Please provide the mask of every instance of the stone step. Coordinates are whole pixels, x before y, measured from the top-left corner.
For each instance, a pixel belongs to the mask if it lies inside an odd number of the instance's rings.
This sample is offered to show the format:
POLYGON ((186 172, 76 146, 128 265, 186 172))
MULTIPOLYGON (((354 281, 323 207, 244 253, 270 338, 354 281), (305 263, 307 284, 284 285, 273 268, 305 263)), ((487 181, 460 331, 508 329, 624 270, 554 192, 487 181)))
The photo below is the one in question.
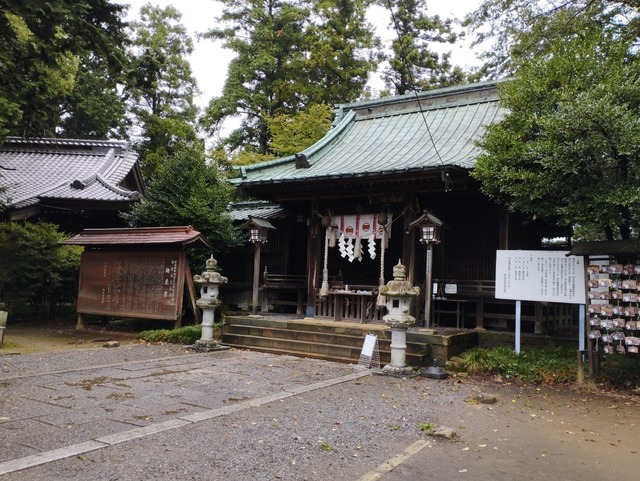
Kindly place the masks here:
MULTIPOLYGON (((329 344, 281 338, 272 338, 260 336, 239 335, 229 332, 223 335, 222 344, 237 348, 292 355, 306 357, 319 358, 339 362, 358 363, 361 352, 361 346, 355 347, 338 344, 329 344)), ((406 363, 409 365, 422 366, 424 361, 424 354, 406 352, 406 363)), ((379 347, 379 353, 380 361, 383 365, 390 362, 390 350, 379 347)))
MULTIPOLYGON (((378 345, 381 365, 390 362, 390 332, 386 326, 332 325, 311 322, 295 321, 286 322, 244 318, 240 320, 233 320, 226 328, 221 342, 232 347, 305 357, 331 360, 339 362, 358 363, 365 335, 371 331, 378 336, 378 345)), ((408 365, 419 366, 424 365, 428 348, 426 343, 407 341, 406 361, 408 365)))
MULTIPOLYGON (((322 331, 311 331, 303 329, 279 328, 268 327, 264 328, 257 326, 247 326, 240 324, 231 324, 228 328, 227 332, 231 334, 249 336, 258 336, 268 338, 295 340, 321 344, 338 345, 351 347, 361 349, 365 336, 367 332, 360 332, 356 334, 343 334, 334 332, 322 331)), ((407 353, 413 353, 424 355, 425 347, 425 342, 415 342, 407 340, 407 353)), ((377 331, 372 334, 378 335, 379 348, 382 350, 390 350, 391 339, 385 336, 386 332, 377 331)))

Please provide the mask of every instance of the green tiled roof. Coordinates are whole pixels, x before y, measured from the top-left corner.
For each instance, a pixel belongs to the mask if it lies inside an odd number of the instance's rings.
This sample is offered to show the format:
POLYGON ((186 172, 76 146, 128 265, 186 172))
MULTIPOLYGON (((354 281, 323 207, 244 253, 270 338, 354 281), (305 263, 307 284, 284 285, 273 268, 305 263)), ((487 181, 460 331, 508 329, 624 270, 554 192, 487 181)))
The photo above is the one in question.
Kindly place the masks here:
POLYGON ((285 209, 281 206, 279 204, 256 200, 252 200, 250 201, 234 202, 229 204, 228 208, 231 220, 235 222, 248 220, 250 218, 255 217, 265 219, 281 218, 291 214, 291 211, 285 209))
POLYGON ((494 81, 467 85, 349 104, 340 105, 334 127, 323 139, 299 154, 241 168, 242 177, 234 181, 241 186, 264 184, 273 184, 354 177, 378 176, 393 173, 445 169, 453 167, 472 169, 479 151, 474 143, 484 132, 485 126, 500 120, 506 112, 499 105, 494 81))

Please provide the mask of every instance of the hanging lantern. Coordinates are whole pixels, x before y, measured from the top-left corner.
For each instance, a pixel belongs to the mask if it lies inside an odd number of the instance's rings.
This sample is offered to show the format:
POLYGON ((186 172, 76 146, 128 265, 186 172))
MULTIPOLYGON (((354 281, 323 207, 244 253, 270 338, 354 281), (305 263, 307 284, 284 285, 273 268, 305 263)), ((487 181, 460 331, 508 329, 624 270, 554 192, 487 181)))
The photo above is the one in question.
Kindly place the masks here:
POLYGON ((436 217, 429 213, 425 213, 409 225, 419 228, 420 237, 419 240, 422 244, 436 244, 440 242, 440 237, 442 222, 436 217))
POLYGON ((241 227, 248 232, 249 241, 254 244, 263 244, 267 242, 268 230, 275 230, 275 228, 268 220, 256 218, 251 216, 248 221, 241 227))

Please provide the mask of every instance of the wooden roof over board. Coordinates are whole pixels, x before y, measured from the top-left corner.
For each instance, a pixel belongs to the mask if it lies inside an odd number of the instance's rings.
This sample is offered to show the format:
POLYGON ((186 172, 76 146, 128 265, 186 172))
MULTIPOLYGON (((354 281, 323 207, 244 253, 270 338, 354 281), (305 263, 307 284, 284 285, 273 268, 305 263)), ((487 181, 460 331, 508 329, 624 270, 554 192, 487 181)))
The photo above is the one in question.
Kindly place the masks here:
POLYGON ((232 180, 245 194, 271 201, 283 201, 316 197, 349 196, 356 191, 361 194, 405 191, 426 192, 442 191, 443 182, 448 174, 458 187, 468 178, 468 170, 474 167, 479 150, 475 143, 483 134, 486 126, 502 119, 506 110, 499 105, 496 81, 479 83, 348 104, 339 105, 334 127, 324 138, 304 151, 288 157, 241 167, 241 177, 232 180))
POLYGON ((206 248, 212 248, 205 237, 191 226, 175 226, 171 227, 157 227, 102 229, 86 229, 79 234, 60 243, 70 245, 79 245, 95 247, 115 246, 147 246, 151 245, 164 246, 170 245, 175 246, 184 246, 206 248))

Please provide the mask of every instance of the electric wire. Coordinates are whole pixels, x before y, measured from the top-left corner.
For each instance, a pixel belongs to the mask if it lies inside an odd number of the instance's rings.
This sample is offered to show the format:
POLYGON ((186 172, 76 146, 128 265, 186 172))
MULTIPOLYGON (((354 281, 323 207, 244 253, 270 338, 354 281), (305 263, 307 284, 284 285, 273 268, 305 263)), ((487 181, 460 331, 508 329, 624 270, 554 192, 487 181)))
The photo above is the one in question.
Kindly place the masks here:
POLYGON ((408 57, 404 43, 401 37, 397 19, 392 7, 391 0, 387 0, 387 6, 389 10, 397 38, 400 45, 400 54, 403 65, 407 72, 411 83, 411 89, 415 97, 431 143, 441 166, 445 165, 443 160, 435 143, 431 130, 427 121, 425 112, 422 106, 416 87, 415 78, 412 70, 407 60, 408 57))

